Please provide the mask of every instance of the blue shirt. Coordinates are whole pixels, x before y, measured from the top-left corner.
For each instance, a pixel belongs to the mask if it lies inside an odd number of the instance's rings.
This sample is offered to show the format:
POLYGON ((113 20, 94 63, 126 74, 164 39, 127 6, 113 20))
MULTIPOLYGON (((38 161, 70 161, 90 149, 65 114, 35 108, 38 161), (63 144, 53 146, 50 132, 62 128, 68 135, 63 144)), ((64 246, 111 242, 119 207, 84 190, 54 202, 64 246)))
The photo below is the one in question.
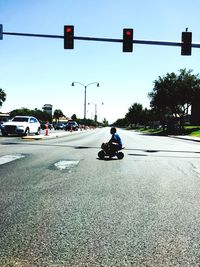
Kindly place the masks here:
POLYGON ((121 148, 122 146, 122 142, 120 136, 116 133, 115 132, 112 136, 110 141, 113 142, 118 143, 121 148))

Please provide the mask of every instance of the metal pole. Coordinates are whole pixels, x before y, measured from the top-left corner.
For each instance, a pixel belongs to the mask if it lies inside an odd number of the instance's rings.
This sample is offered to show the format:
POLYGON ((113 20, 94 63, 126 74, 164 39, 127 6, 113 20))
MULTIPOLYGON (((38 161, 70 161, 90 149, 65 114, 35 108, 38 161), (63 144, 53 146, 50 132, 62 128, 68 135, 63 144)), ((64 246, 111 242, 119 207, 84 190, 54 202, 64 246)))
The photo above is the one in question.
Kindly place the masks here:
POLYGON ((86 92, 87 86, 85 86, 84 97, 84 121, 86 118, 86 92))
POLYGON ((97 82, 93 82, 86 85, 83 84, 79 82, 72 82, 71 86, 72 85, 73 87, 76 83, 79 84, 84 87, 84 120, 86 120, 86 96, 87 92, 85 91, 87 91, 87 87, 93 84, 97 84, 97 87, 99 87, 99 83, 97 82))
MULTIPOLYGON (((1 30, 2 32, 2 38, 3 40, 3 35, 23 36, 32 37, 52 38, 55 38, 64 39, 64 36, 62 35, 57 35, 39 34, 21 33, 7 32, 3 31, 3 26, 4 25, 0 24, 2 28, 1 30)), ((136 44, 156 45, 171 46, 177 46, 181 47, 182 46, 182 42, 164 41, 143 40, 142 40, 133 40, 133 43, 136 44)), ((74 36, 74 40, 92 41, 109 42, 113 42, 122 43, 123 41, 123 39, 110 38, 104 38, 90 37, 86 37, 74 36)), ((198 43, 193 43, 192 42, 191 47, 196 48, 200 48, 200 44, 198 43)))
POLYGON ((97 120, 97 104, 95 104, 95 118, 94 119, 96 124, 97 120))

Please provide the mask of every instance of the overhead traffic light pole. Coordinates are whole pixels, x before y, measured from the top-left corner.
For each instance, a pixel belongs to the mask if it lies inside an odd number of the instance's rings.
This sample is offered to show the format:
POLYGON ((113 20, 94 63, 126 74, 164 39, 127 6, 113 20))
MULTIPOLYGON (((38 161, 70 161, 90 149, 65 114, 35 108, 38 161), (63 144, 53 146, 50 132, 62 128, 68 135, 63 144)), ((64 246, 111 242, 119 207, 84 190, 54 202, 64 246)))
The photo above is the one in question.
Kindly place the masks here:
MULTIPOLYGON (((188 46, 187 51, 191 48, 200 48, 200 43, 195 43, 197 44, 192 43, 192 39, 190 45, 190 41, 187 41, 189 37, 188 38, 188 34, 186 40, 182 38, 182 42, 178 42, 160 41, 139 40, 132 40, 132 44, 156 45, 163 46, 176 46, 181 47, 182 51, 181 53, 182 55, 186 55, 183 51, 186 51, 184 47, 188 46)), ((3 31, 3 26, 4 25, 0 24, 0 40, 3 39, 3 35, 19 36, 34 37, 50 38, 54 38, 65 39, 65 32, 64 35, 55 35, 37 34, 23 33, 19 33, 9 32, 3 31)), ((84 37, 74 36, 74 32, 73 31, 72 39, 74 39, 70 41, 76 40, 85 41, 92 41, 109 42, 122 43, 123 45, 124 40, 124 36, 123 39, 106 38, 88 37, 84 37)), ((129 42, 130 47, 129 46, 129 50, 131 50, 131 44, 129 42)), ((64 26, 71 27, 72 27, 72 25, 66 25, 64 26)), ((188 51, 187 55, 191 55, 188 51)), ((74 49, 72 48, 65 48, 68 49, 74 49)), ((189 34, 189 31, 185 33, 189 34)), ((130 36, 129 41, 130 42, 131 37, 130 36)), ((182 34, 185 36, 183 32, 182 34)), ((127 51, 130 52, 132 52, 131 51, 127 51)))

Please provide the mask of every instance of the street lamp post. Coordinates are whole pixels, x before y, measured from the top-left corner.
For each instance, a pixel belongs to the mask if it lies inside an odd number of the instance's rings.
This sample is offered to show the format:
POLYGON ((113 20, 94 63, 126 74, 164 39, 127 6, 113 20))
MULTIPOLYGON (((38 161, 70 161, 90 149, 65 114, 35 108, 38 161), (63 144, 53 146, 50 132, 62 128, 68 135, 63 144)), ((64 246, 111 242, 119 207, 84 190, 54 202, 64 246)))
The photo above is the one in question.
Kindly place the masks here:
POLYGON ((93 82, 86 85, 83 84, 79 82, 72 82, 72 84, 70 85, 75 86, 75 84, 79 84, 83 86, 84 88, 84 121, 86 118, 86 105, 87 91, 87 87, 93 84, 96 84, 98 88, 100 86, 98 82, 93 82))
MULTIPOLYGON (((100 103, 95 103, 89 102, 88 105, 93 104, 95 105, 95 111, 94 120, 96 124, 97 122, 97 105, 100 103)), ((104 105, 104 103, 102 102, 99 104, 104 105)))

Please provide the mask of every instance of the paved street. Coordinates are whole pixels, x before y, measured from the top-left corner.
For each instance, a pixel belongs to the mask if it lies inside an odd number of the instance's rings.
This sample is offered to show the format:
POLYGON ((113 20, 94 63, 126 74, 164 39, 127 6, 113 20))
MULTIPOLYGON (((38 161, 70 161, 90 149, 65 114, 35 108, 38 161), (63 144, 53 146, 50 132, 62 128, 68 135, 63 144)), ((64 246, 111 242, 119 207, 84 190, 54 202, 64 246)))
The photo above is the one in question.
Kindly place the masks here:
POLYGON ((124 159, 99 160, 97 156, 101 143, 110 138, 109 128, 100 129, 69 133, 65 136, 38 140, 28 140, 15 137, 0 137, 0 266, 31 266, 48 267, 83 266, 131 266, 135 267, 194 266, 199 266, 200 250, 200 209, 200 143, 166 137, 151 136, 138 133, 133 131, 118 130, 125 147, 123 151, 125 155, 124 159))

